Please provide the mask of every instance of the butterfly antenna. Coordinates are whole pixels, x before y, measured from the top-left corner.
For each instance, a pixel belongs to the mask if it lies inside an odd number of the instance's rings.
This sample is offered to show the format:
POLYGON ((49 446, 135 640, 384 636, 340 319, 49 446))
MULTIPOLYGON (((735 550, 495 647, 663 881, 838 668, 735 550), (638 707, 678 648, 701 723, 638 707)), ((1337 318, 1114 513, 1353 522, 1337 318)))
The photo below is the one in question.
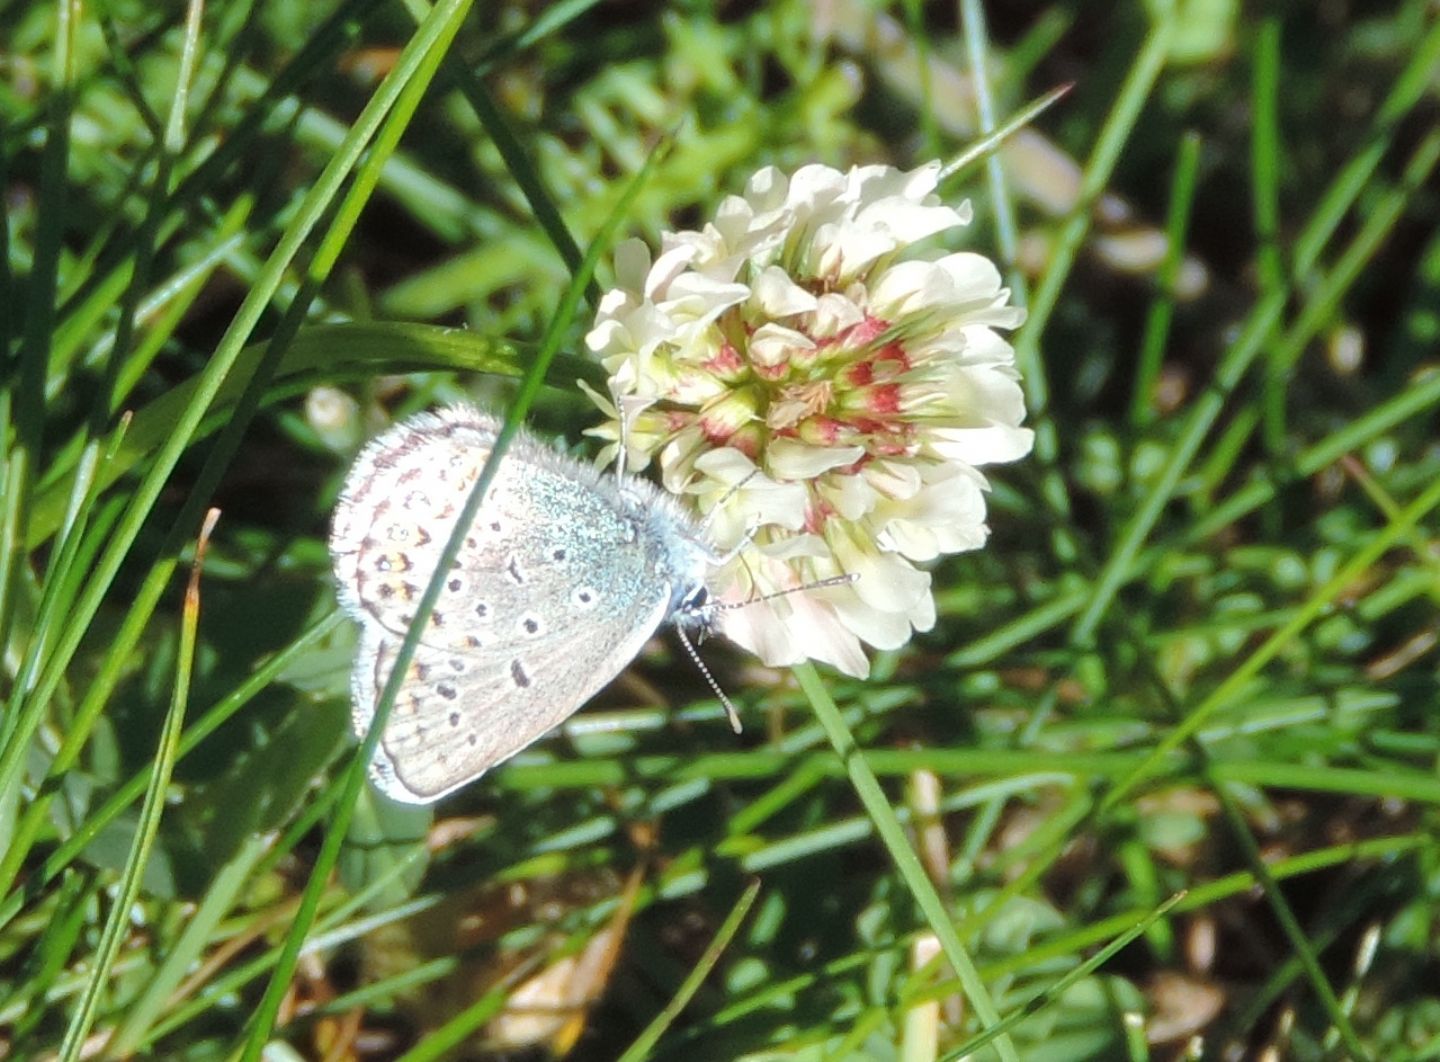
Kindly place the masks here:
POLYGON ((720 686, 702 660, 698 652, 681 626, 676 625, 675 630, 684 648, 711 688, 725 709, 732 729, 738 736, 742 731, 742 724, 736 707, 720 686))
MULTIPOLYGON (((760 473, 758 468, 752 468, 743 478, 731 485, 703 518, 700 524, 700 529, 706 532, 715 518, 732 498, 753 478, 760 473)), ((743 540, 733 549, 728 553, 724 559, 729 559, 750 543, 759 526, 758 524, 748 532, 743 540)))
POLYGON ((754 604, 797 593, 854 583, 859 579, 859 574, 845 573, 766 593, 762 595, 755 595, 740 601, 725 602, 719 601, 707 602, 704 608, 718 612, 744 608, 754 604))

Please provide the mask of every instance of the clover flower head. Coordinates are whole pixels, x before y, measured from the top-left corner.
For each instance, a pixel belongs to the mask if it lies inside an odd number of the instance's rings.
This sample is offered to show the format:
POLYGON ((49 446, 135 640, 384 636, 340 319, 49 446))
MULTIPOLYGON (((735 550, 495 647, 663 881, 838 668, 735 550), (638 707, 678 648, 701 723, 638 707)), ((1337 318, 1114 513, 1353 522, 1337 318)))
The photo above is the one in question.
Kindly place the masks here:
POLYGON ((773 666, 817 658, 859 677, 869 670, 863 645, 895 649, 936 621, 929 572, 916 565, 983 545, 988 535, 982 466, 1023 458, 1032 446, 1012 347, 996 332, 1022 322, 993 263, 979 253, 926 251, 913 245, 970 223, 970 205, 948 206, 936 196, 939 162, 908 172, 877 164, 842 171, 811 164, 788 177, 769 167, 752 176, 744 195, 728 197, 702 230, 665 233, 657 256, 636 239, 616 248, 616 286, 604 296, 586 343, 608 371, 610 396, 592 395, 608 419, 594 434, 608 440, 607 458, 619 449, 624 411, 624 458, 635 471, 657 461, 664 487, 693 501, 720 550, 750 541, 712 577, 711 589, 721 600, 739 602, 850 573, 853 582, 780 596, 720 614, 723 633, 773 666))

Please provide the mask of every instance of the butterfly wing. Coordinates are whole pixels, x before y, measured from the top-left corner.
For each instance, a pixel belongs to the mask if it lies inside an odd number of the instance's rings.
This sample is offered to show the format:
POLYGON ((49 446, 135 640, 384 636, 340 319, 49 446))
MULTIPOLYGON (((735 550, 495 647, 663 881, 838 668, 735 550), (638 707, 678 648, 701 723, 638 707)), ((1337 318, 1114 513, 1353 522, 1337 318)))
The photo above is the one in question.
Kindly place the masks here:
MULTIPOLYGON (((523 435, 507 453, 445 583, 403 680, 371 773, 389 796, 408 802, 429 803, 484 772, 558 725, 623 668, 666 617, 672 588, 644 528, 590 469, 523 435)), ((353 685, 357 733, 367 729, 415 610, 497 435, 498 423, 472 410, 455 410, 401 424, 362 453, 337 512, 332 547, 342 600, 363 626, 353 685)))
MULTIPOLYGON (((646 633, 632 632, 619 645, 601 646, 586 638, 556 639, 528 665, 518 658, 457 655, 420 645, 411 661, 371 768, 372 779, 390 798, 407 803, 430 803, 471 781, 541 737, 568 718, 632 658, 662 618, 658 609, 646 633)), ((367 725, 400 648, 400 639, 374 628, 365 633, 373 648, 361 656, 365 672, 356 671, 357 721, 363 716, 367 725)))

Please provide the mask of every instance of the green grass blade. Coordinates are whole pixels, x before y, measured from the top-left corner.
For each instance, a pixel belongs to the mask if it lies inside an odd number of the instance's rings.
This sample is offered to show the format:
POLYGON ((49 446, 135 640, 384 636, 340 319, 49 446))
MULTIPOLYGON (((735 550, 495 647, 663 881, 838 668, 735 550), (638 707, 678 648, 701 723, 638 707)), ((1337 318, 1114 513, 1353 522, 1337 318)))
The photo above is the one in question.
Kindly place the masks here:
MULTIPOLYGON (((988 1029, 998 1024, 1000 1017, 938 893, 926 874, 864 754, 859 748, 814 667, 805 663, 794 668, 794 673, 835 750, 890 856, 940 944, 944 954, 959 978, 968 999, 983 1027, 988 1029)), ((1018 1059, 1018 1052, 1003 1032, 996 1040, 996 1048, 1002 1059, 1018 1059)))
POLYGON ((1294 275, 1302 280, 1306 278, 1353 205, 1369 187, 1374 174, 1396 137, 1398 126, 1426 96, 1430 89, 1435 64, 1440 61, 1440 22, 1430 19, 1426 33, 1408 53, 1410 57, 1377 111, 1367 143, 1338 173, 1295 244, 1291 262, 1294 275))
POLYGON ((1013 1012, 999 1025, 971 1039, 943 1056, 944 1062, 952 1062, 972 1054, 999 1034, 1013 1028, 1027 1018, 1043 1010, 1051 1000, 1060 997, 1066 989, 1091 975, 1184 900, 1186 894, 1182 892, 1172 896, 1109 943, 1013 1012))
POLYGON ((1194 201, 1202 145, 1198 136, 1188 133, 1181 141, 1171 185, 1166 228, 1167 250, 1157 278, 1158 291, 1147 312, 1130 405, 1130 424, 1139 429, 1155 420, 1155 394, 1175 312, 1175 291, 1187 244, 1189 220, 1194 201))
POLYGON ((177 993, 185 977, 198 967, 221 922, 241 900, 243 889, 250 883, 253 872, 272 842, 268 837, 253 835, 215 874, 212 882, 172 947, 137 998, 130 1002, 118 1026, 105 1044, 105 1049, 112 1057, 130 1057, 145 1043, 152 1027, 165 1010, 178 1001, 177 993))
MULTIPOLYGON (((79 6, 71 0, 57 0, 46 135, 41 167, 33 262, 25 299, 24 329, 17 359, 11 363, 8 350, 0 350, 6 356, 0 374, 6 396, 0 422, 4 466, 0 516, 0 646, 8 641, 29 519, 32 485, 43 444, 44 418, 44 384, 49 361, 66 213, 66 172, 69 158, 73 97, 75 35, 79 6)), ((0 794, 8 789, 0 779, 0 794)))
POLYGON ((176 759, 188 700, 195 653, 200 601, 200 580, 206 544, 220 512, 212 509, 200 533, 192 574, 185 599, 172 702, 163 724, 151 778, 142 806, 136 834, 116 891, 115 899, 94 955, 84 993, 74 1011, 59 1050, 60 1062, 79 1062, 104 989, 130 923, 131 908, 139 894, 142 876, 157 834, 165 797, 176 759))
MULTIPOLYGON (((536 221, 548 237, 568 269, 573 273, 580 268, 583 256, 541 174, 534 166, 519 138, 480 80, 467 64, 450 59, 446 65, 446 74, 451 77, 492 140, 534 214, 536 221)), ((564 12, 555 12, 552 7, 543 32, 556 32, 565 25, 568 17, 576 17, 587 9, 588 4, 573 4, 564 12)), ((423 0, 407 0, 406 6, 417 21, 423 17, 428 6, 423 0)), ((591 303, 598 301, 599 290, 592 285, 587 295, 591 303)), ((499 58, 501 53, 491 52, 493 58, 499 58)), ((544 37, 531 37, 531 42, 544 37)))
MULTIPOLYGON (((1164 66, 1174 29, 1174 10, 1163 13, 1147 36, 1116 96, 1084 171, 1079 202, 1058 233, 1046 271, 1035 287, 1028 309, 1027 321, 1015 340, 1016 361, 1024 382, 1032 422, 1036 428, 1036 457, 1048 468, 1058 456, 1058 441, 1053 423, 1048 422, 1050 387, 1038 346, 1092 224, 1091 211, 1107 186, 1122 151, 1164 66)), ((1053 484, 1046 489, 1047 500, 1063 512, 1069 505, 1053 484)))
POLYGON ((690 972, 665 1007, 636 1039, 621 1057, 619 1062, 638 1062, 649 1057, 665 1032, 689 1003, 716 965, 741 927, 760 890, 759 882, 751 882, 741 895, 690 972))
MULTIPOLYGON (((996 110, 990 83, 989 42, 983 6, 979 0, 962 0, 961 11, 966 53, 976 97, 976 107, 980 134, 984 137, 996 129, 996 110)), ((1013 266, 1017 255, 1019 237, 1014 205, 1000 158, 993 152, 986 157, 986 175, 991 194, 991 207, 1001 261, 1013 266)), ((1017 304, 1025 305, 1022 277, 1011 268, 1010 277, 1017 304)), ((1062 88, 1050 95, 1056 100, 1067 90, 1062 88)), ((1031 118, 1038 117, 1038 109, 1031 118)))

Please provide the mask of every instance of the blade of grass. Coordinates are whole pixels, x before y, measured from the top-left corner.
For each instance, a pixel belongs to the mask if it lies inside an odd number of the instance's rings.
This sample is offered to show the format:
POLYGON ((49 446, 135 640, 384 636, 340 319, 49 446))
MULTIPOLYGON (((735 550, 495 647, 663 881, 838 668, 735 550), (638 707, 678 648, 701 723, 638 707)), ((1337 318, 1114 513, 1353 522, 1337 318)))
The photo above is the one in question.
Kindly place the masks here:
POLYGON ((206 547, 220 511, 211 509, 197 539, 194 561, 185 596, 172 702, 163 724, 150 782, 141 809, 135 837, 122 872, 113 905, 89 965, 90 972, 83 995, 76 1006, 58 1052, 61 1062, 79 1062, 114 962, 130 924, 131 909, 139 893, 143 873, 156 837, 165 796, 173 770, 188 701, 195 653, 200 601, 200 579, 206 547))
MULTIPOLYGON (((118 303, 135 289, 133 259, 127 259, 99 279, 88 279, 81 294, 68 302, 52 339, 52 358, 46 385, 47 400, 64 394, 80 370, 104 369, 116 346, 118 330, 107 325, 118 303)), ((206 268, 216 266, 243 243, 237 236, 225 237, 241 228, 254 199, 242 195, 215 230, 216 247, 201 254, 197 262, 180 270, 180 278, 206 268)), ((173 279, 142 295, 136 311, 136 323, 142 323, 155 313, 177 281, 173 279)), ((144 374, 145 363, 137 365, 133 354, 119 362, 122 379, 144 374)), ((153 235, 153 242, 163 243, 181 230, 174 221, 153 235)), ((146 209, 163 210, 166 204, 156 201, 153 194, 146 209)), ((154 227, 154 220, 147 214, 141 225, 143 231, 154 227)), ((142 343, 155 343, 153 331, 148 332, 142 343)), ((110 413, 115 413, 121 404, 112 398, 110 413)))
MULTIPOLYGON (((1010 977, 1031 970, 1045 970, 1057 960, 1067 959, 1084 950, 1105 944, 1143 922, 1151 912, 1143 908, 1119 912, 1051 936, 1019 953, 985 963, 981 973, 988 978, 1010 977)), ((1434 839, 1423 830, 1401 836, 1380 838, 1355 844, 1338 845, 1283 859, 1271 865, 1273 875, 1288 882, 1301 876, 1366 861, 1391 861, 1433 847, 1434 839)), ((876 950, 848 955, 791 978, 766 982, 749 994, 730 1001, 704 1025, 688 1032, 687 1039, 697 1039, 730 1022, 735 1022, 822 983, 840 977, 869 962, 876 950)), ((1257 882, 1248 871, 1241 871, 1195 886, 1178 898, 1170 913, 1186 913, 1205 909, 1254 891, 1257 882)), ((927 990, 928 995, 944 996, 955 992, 956 984, 948 980, 927 990)))
POLYGON ((170 108, 156 158, 148 208, 135 240, 133 263, 126 292, 120 303, 119 319, 114 330, 114 342, 104 366, 102 381, 93 398, 87 432, 91 445, 96 446, 109 421, 111 412, 109 399, 134 339, 138 312, 151 279, 165 203, 172 191, 174 166, 185 148, 185 122, 191 87, 200 51, 200 20, 204 7, 203 0, 188 0, 180 59, 170 108))
MULTIPOLYGON (((152 364, 213 278, 216 271, 235 252, 243 246, 245 228, 253 213, 254 200, 243 196, 222 216, 210 239, 211 245, 198 257, 152 288, 137 310, 138 323, 150 325, 121 368, 119 376, 109 397, 112 414, 123 408, 127 399, 146 376, 152 364)), ((86 361, 106 354, 103 336, 101 343, 88 353, 86 361)))
POLYGON ((1303 282, 1318 260, 1324 248, 1354 204, 1371 185, 1373 174, 1395 140, 1399 125, 1430 93, 1435 64, 1440 61, 1440 21, 1430 20, 1430 28, 1409 54, 1409 59, 1376 113, 1366 145, 1338 173, 1295 244, 1292 256, 1292 275, 1303 282))
MULTIPOLYGON (((306 942, 302 955, 319 955, 355 944, 367 935, 434 909, 443 899, 439 896, 426 896, 348 923, 346 919, 354 912, 373 904, 378 897, 411 869, 415 863, 424 858, 424 849, 418 848, 404 860, 395 863, 366 888, 332 907, 317 923, 319 931, 306 942)), ((148 1029, 138 1048, 145 1050, 199 1018, 224 1006, 253 981, 273 970, 280 953, 272 949, 243 964, 215 963, 206 974, 197 976, 180 990, 185 1000, 148 1029)), ((242 944, 248 946, 288 923, 299 903, 287 900, 280 908, 267 908, 265 922, 256 918, 257 928, 248 928, 242 944)), ((254 871, 259 875, 276 855, 273 847, 254 871)), ((330 791, 339 793, 338 784, 330 791)))
POLYGON ((378 1005, 383 1008, 398 996, 412 995, 432 984, 444 981, 454 976, 461 964, 460 957, 448 955, 371 982, 353 990, 342 993, 315 1006, 311 1012, 314 1017, 342 1015, 354 1010, 378 1005))
POLYGON ((760 882, 754 881, 746 887, 690 972, 667 1004, 619 1058, 619 1062, 637 1062, 649 1058, 663 1035, 693 998, 713 970, 741 927, 760 891, 760 882))
MULTIPOLYGON (((1239 848, 1293 952, 1305 971, 1310 985, 1331 1019, 1332 1027, 1346 1043, 1350 1056, 1359 1059, 1368 1057, 1338 999, 1313 945, 1270 870, 1233 789, 1218 777, 1216 759, 1206 744, 1200 740, 1198 728, 1185 742, 1185 747, 1199 767, 1202 780, 1219 802, 1230 835, 1239 848)), ((1146 678, 1158 701, 1164 705, 1167 718, 1179 721, 1182 716, 1181 700, 1150 657, 1141 650, 1136 653, 1146 678)), ((1127 625, 1126 637, 1136 640, 1127 625)))
MULTIPOLYGON (((128 416, 122 419, 102 456, 95 451, 88 451, 76 472, 58 543, 43 581, 41 599, 15 682, 16 697, 0 722, 0 777, 19 777, 20 765, 17 761, 25 755, 27 742, 16 740, 16 733, 32 733, 37 721, 24 718, 24 712, 12 706, 19 703, 19 695, 31 689, 44 658, 47 638, 56 629, 70 601, 74 582, 84 571, 78 563, 87 527, 96 502, 102 489, 101 472, 113 459, 126 434, 130 420, 128 416)), ((25 709, 34 712, 33 702, 25 709)))
POLYGON ((1341 296, 1353 286, 1363 269, 1403 217, 1404 210, 1414 195, 1427 189, 1440 152, 1440 132, 1432 129, 1411 151, 1396 188, 1384 196, 1369 213, 1360 230, 1338 257, 1334 266, 1320 278, 1294 326, 1276 351, 1275 358, 1280 368, 1288 371, 1294 366, 1311 340, 1336 313, 1341 296))
POLYGON ((1000 1034, 1014 1027, 1027 1018, 1044 1010, 1051 1000, 1056 1000, 1071 986, 1088 977, 1141 935, 1151 926, 1184 901, 1186 893, 1181 890, 1162 903, 1093 955, 1017 1008, 996 1028, 988 1029, 943 1056, 943 1062, 951 1062, 972 1054, 1000 1034))
MULTIPOLYGON (((569 942, 556 952, 544 956, 538 955, 521 967, 522 972, 513 973, 502 979, 494 991, 501 991, 500 1000, 502 1010, 512 988, 521 982, 543 964, 569 956, 582 956, 574 968, 576 978, 587 964, 589 945, 597 942, 605 953, 599 964, 589 972, 589 976, 603 982, 608 970, 613 967, 628 923, 635 910, 643 874, 638 870, 632 873, 606 929, 608 939, 597 939, 596 935, 569 942)), ((397 1062, 436 1062, 464 1045, 498 1013, 491 992, 475 1005, 465 1008, 402 1055, 397 1062)), ((573 1002, 574 996, 560 1004, 558 1011, 566 1016, 561 1028, 547 1037, 548 1045, 557 1056, 565 1054, 583 1029, 587 1004, 573 1002)), ((581 991, 589 992, 591 985, 581 991)))
MULTIPOLYGON (((1392 878, 1410 873, 1403 862, 1387 865, 1381 863, 1381 873, 1366 873, 1358 894, 1350 893, 1343 897, 1340 910, 1326 910, 1323 924, 1309 931, 1318 949, 1327 949, 1344 936, 1358 935, 1363 939, 1370 934, 1368 930, 1356 934, 1357 927, 1367 925, 1375 927, 1374 915, 1395 895, 1392 890, 1387 897, 1383 884, 1387 876, 1392 878)), ((1247 994, 1242 1006, 1227 1018, 1215 1042, 1224 1042, 1226 1029, 1241 1030, 1253 1027, 1281 996, 1290 991, 1295 980, 1304 972, 1301 959, 1292 956, 1279 963, 1264 983, 1254 987, 1247 994)))
POLYGON ((515 974, 502 980, 449 1021, 443 1031, 458 1030, 454 1035, 437 1035, 427 1036, 425 1041, 397 1058, 395 1062, 430 1062, 443 1057, 447 1051, 463 1042, 462 1036, 482 1027, 502 1012, 514 983, 532 971, 532 967, 523 967, 515 974))
MULTIPOLYGON (((49 360, 66 214, 66 187, 75 72, 75 35, 80 12, 79 0, 56 0, 47 125, 37 196, 37 226, 29 286, 25 296, 24 329, 16 365, 5 364, 0 374, 7 397, 0 415, 0 445, 5 445, 3 511, 0 523, 0 646, 8 643, 10 623, 15 611, 13 601, 25 553, 32 485, 44 441, 44 384, 49 360), (14 400, 8 397, 12 375, 14 379, 14 400)), ((13 789, 14 779, 0 778, 0 797, 13 789)))
POLYGON ((1295 958, 1306 972, 1308 981, 1331 1020, 1331 1027, 1346 1044, 1348 1058, 1366 1060, 1372 1056, 1362 1045, 1316 953, 1316 948, 1285 898, 1277 878, 1271 871, 1259 844, 1254 837, 1234 795, 1229 788, 1211 777, 1207 764, 1207 780, 1209 787, 1218 797, 1232 837, 1241 845, 1247 863, 1293 951, 1295 958))
MULTIPOLYGON (((1336 1006, 1332 991, 1320 972, 1318 964, 1305 947, 1305 941, 1287 907, 1283 912, 1282 923, 1296 948, 1303 952, 1315 987, 1332 1016, 1332 1020, 1349 1043, 1355 1043, 1355 1037, 1344 1015, 1336 1006)), ((1366 230, 1357 238, 1351 248, 1362 249, 1371 249, 1379 244, 1374 232, 1385 232, 1399 210, 1392 199, 1391 210, 1377 210, 1366 230)), ((1411 189, 1418 186, 1417 176, 1422 178, 1434 162, 1427 157, 1430 152, 1424 143, 1416 154, 1405 172, 1405 185, 1411 189)), ((1341 259, 1349 265, 1342 269, 1336 269, 1335 275, 1351 279, 1359 269, 1357 263, 1368 255, 1367 250, 1357 250, 1341 259)), ((1073 635, 1081 636, 1078 642, 1075 636, 1070 643, 1084 643, 1090 638, 1084 627, 1087 619, 1095 619, 1099 614, 1100 599, 1093 601, 1089 611, 1077 624, 1073 635)), ((1275 891, 1267 891, 1267 898, 1274 907, 1284 908, 1283 898, 1275 891)), ((1260 350, 1260 341, 1257 337, 1256 344, 1247 350, 1247 360, 1260 350)), ((1279 311, 1279 295, 1275 295, 1269 303, 1274 312, 1279 311)), ((1243 837, 1240 842, 1253 848, 1253 838, 1243 837)), ((1148 504, 1158 505, 1161 500, 1152 494, 1148 504)), ((1211 418, 1220 408, 1217 402, 1211 412, 1211 418)), ((1405 199, 1404 190, 1394 199, 1405 199)), ((1231 823, 1239 822, 1237 817, 1231 817, 1231 823)), ((1221 793, 1221 800, 1227 799, 1227 794, 1221 793)), ((1115 571, 1116 567, 1110 567, 1108 571, 1115 571)), ((1193 441, 1198 444, 1198 434, 1193 441)), ((1163 495, 1168 497, 1168 488, 1163 495)), ((1325 302, 1324 298, 1315 302, 1325 302)), ((1315 320, 1323 319, 1316 315, 1315 320)))
MULTIPOLYGON (((0 211, 0 370, 7 379, 10 373, 11 347, 15 327, 14 312, 17 302, 15 295, 15 279, 11 269, 12 241, 10 211, 0 211)), ((0 113, 0 185, 10 187, 12 177, 7 149, 9 126, 6 114, 0 113)), ((0 440, 8 438, 11 421, 8 412, 0 418, 0 440)), ((3 488, 4 462, 0 462, 0 488, 3 488)), ((0 388, 5 394, 8 409, 9 387, 0 388)))
POLYGON ((187 975, 201 964, 205 950, 210 946, 220 923, 236 905, 256 866, 271 844, 270 836, 253 835, 246 839, 237 853, 216 872, 205 894, 185 923, 184 928, 164 958, 156 967, 138 997, 128 1003, 119 1025, 105 1043, 106 1057, 127 1058, 137 1052, 160 1015, 186 996, 184 991, 176 993, 187 975))
MULTIPOLYGON (((1302 452, 1295 458, 1293 470, 1286 476, 1273 476, 1247 484, 1198 519, 1184 531, 1179 543, 1187 545, 1202 542, 1273 500, 1281 487, 1317 474, 1351 452, 1359 450, 1391 429, 1440 405, 1440 372, 1433 371, 1419 377, 1397 394, 1364 413, 1302 452)), ((1163 544, 1151 549, 1137 561, 1134 574, 1153 569, 1156 557, 1174 545, 1163 544)))
MULTIPOLYGON (((127 414, 109 440, 102 437, 110 417, 107 399, 133 337, 136 311, 150 276, 163 200, 169 194, 172 163, 183 146, 184 109, 198 53, 199 18, 204 5, 198 0, 190 0, 177 79, 163 144, 157 154, 148 210, 137 237, 138 246, 129 287, 121 301, 120 314, 100 385, 93 398, 78 461, 79 471, 70 491, 72 502, 65 519, 73 534, 62 535, 61 548, 55 553, 42 584, 42 599, 25 665, 25 680, 16 687, 28 692, 41 663, 49 633, 65 620, 59 604, 69 604, 69 599, 58 594, 58 589, 69 581, 81 535, 104 484, 93 481, 95 468, 113 469, 116 452, 129 428, 130 418, 127 414)), ((45 704, 33 698, 22 711, 7 712, 4 753, 0 760, 0 779, 16 777, 17 766, 6 761, 13 756, 22 756, 45 704), (22 742, 9 743, 16 732, 25 736, 22 742)), ((29 524, 33 525, 33 507, 29 524)))
MULTIPOLYGON (((1415 195, 1424 192, 1440 157, 1440 131, 1432 130, 1414 149, 1401 176, 1399 186, 1383 195, 1366 218, 1359 231, 1346 246, 1333 267, 1314 279, 1298 318, 1282 337, 1267 346, 1269 368, 1288 375, 1317 335, 1339 315, 1341 300, 1356 284, 1404 216, 1404 211, 1415 195)), ((1223 440, 1231 454, 1238 456, 1249 434, 1225 433, 1223 440)), ((1218 464, 1209 473, 1213 476, 1225 475, 1228 465, 1218 464)))
MULTIPOLYGON (((480 121, 533 212, 536 221, 553 245, 568 269, 573 273, 578 270, 582 261, 582 253, 564 220, 541 174, 531 162, 528 154, 507 120, 468 63, 452 59, 447 61, 445 74, 452 79, 480 121)), ((406 8, 417 22, 424 16, 429 6, 424 0, 405 0, 406 8)), ((586 296, 593 306, 599 299, 599 288, 592 283, 586 296)), ((548 31, 557 31, 566 24, 566 20, 556 20, 552 11, 548 31)), ((568 10, 572 17, 578 17, 589 5, 575 5, 568 10)))
POLYGON ((14 1043, 29 1043, 49 1014, 45 1001, 56 988, 82 935, 89 925, 91 912, 98 903, 99 888, 92 873, 72 873, 62 882, 38 944, 9 986, 9 990, 0 1006, 0 1012, 13 1012, 15 1017, 8 1033, 14 1043))
MULTIPOLYGON (((257 1061, 265 1047, 306 935, 318 909, 320 893, 334 863, 358 789, 358 776, 353 767, 347 776, 336 813, 289 932, 276 961, 267 989, 251 1021, 242 1051, 242 1058, 257 1061)), ((414 76, 408 79, 396 100, 394 120, 387 122, 375 151, 361 176, 371 189, 378 178, 381 160, 391 151, 437 69, 469 9, 469 0, 453 0, 436 5, 407 48, 418 57, 414 76)))
MULTIPOLYGON (((1278 19, 1272 16, 1261 21, 1254 48, 1251 101, 1251 193, 1253 217, 1258 244, 1256 262, 1260 290, 1268 293, 1283 290, 1287 284, 1278 244, 1280 225, 1279 186, 1281 167, 1281 148, 1278 110, 1281 74, 1281 27, 1278 19)), ((1268 359, 1263 400, 1264 438, 1268 453, 1273 460, 1284 454, 1286 446, 1286 397, 1287 371, 1275 360, 1273 348, 1268 359)))
MULTIPOLYGON (((1183 530, 1178 539, 1155 544, 1137 559, 1122 580, 1128 583, 1154 570, 1160 558, 1170 555, 1178 546, 1202 542, 1271 501, 1281 487, 1313 476, 1350 452, 1358 450, 1404 422, 1422 415, 1440 404, 1440 372, 1419 376, 1412 384, 1300 453, 1288 474, 1253 481, 1220 502, 1183 530)), ((1076 613, 1091 600, 1092 590, 1082 588, 1072 595, 1041 604, 958 653, 951 662, 964 669, 979 668, 1027 641, 1032 641, 1076 613)))
POLYGON ((1044 94, 1022 108, 1003 123, 968 145, 960 154, 943 166, 939 178, 940 183, 949 182, 966 172, 970 166, 993 157, 996 151, 1008 138, 1029 125, 1071 91, 1073 86, 1068 84, 1059 86, 1044 94))
POLYGON ((918 90, 917 108, 923 153, 927 156, 936 157, 940 154, 941 144, 939 129, 934 112, 934 86, 930 60, 932 49, 922 14, 923 0, 903 0, 902 4, 908 39, 915 52, 916 60, 916 86, 918 90))
POLYGON ((1171 185, 1166 227, 1167 245, 1165 257, 1157 275, 1157 292, 1148 309, 1138 359, 1130 406, 1130 424, 1134 429, 1153 423, 1155 392, 1175 310, 1175 293, 1188 236, 1188 227, 1196 189, 1201 142, 1196 134, 1188 133, 1182 138, 1171 185))
MULTIPOLYGON (((978 0, 961 0, 961 25, 975 98, 979 130, 983 138, 996 129, 995 106, 990 81, 989 40, 982 3, 978 0)), ((1001 259, 1007 266, 1008 277, 1016 303, 1023 306, 1026 302, 1024 276, 1014 269, 1019 241, 1014 208, 1000 156, 992 151, 986 158, 986 176, 991 195, 991 207, 1001 259)), ((1064 86, 1054 94, 1057 100, 1070 86, 1064 86)))
MULTIPOLYGON (((939 895, 910 844, 878 780, 855 741, 813 665, 803 663, 792 670, 832 744, 893 862, 940 944, 982 1025, 988 1029, 1000 1023, 999 1015, 939 895)), ((996 1051, 1008 1062, 1019 1057, 1008 1036, 1002 1033, 996 1041, 996 1051)))
POLYGON ((532 12, 531 19, 515 31, 501 34, 485 45, 474 68, 478 76, 485 76, 503 60, 512 61, 536 44, 550 36, 599 4, 602 0, 558 0, 532 12))
MULTIPOLYGON (((291 124, 301 103, 293 94, 312 81, 332 75, 337 59, 358 40, 364 19, 375 13, 385 0, 348 0, 327 17, 309 36, 278 73, 259 90, 234 123, 224 128, 222 137, 203 123, 204 111, 224 110, 222 106, 202 108, 202 119, 195 129, 195 137, 212 136, 217 141, 212 152, 182 180, 167 204, 170 215, 161 231, 164 235, 183 223, 187 212, 218 191, 234 166, 253 163, 257 144, 270 151, 266 137, 291 124)), ((97 277, 105 277, 131 255, 129 246, 122 245, 101 256, 94 270, 97 277)), ((335 165, 343 172, 354 164, 340 161, 353 150, 353 144, 342 144, 334 149, 335 165)), ((332 176, 328 172, 316 181, 312 193, 322 205, 332 194, 318 191, 332 176)), ((226 5, 226 14, 243 9, 240 4, 226 5)), ((309 205, 297 211, 297 223, 309 211, 309 205)), ((71 298, 85 298, 88 292, 81 288, 71 298)))
MULTIPOLYGON (((1034 457, 1042 467, 1042 496, 1053 512, 1062 516, 1069 512, 1068 491, 1058 470, 1059 434, 1050 409, 1050 387, 1038 346, 1092 224, 1092 209, 1108 186, 1120 155, 1163 69, 1176 23, 1174 5, 1167 4, 1147 35, 1104 122, 1082 176, 1081 190, 1078 202, 1057 233, 1045 273, 1035 287, 1027 312, 1027 322, 1015 339, 1016 364, 1022 374, 1031 424, 1035 431, 1034 457)), ((1074 548, 1057 539, 1057 552, 1062 560, 1074 558, 1074 548)))

